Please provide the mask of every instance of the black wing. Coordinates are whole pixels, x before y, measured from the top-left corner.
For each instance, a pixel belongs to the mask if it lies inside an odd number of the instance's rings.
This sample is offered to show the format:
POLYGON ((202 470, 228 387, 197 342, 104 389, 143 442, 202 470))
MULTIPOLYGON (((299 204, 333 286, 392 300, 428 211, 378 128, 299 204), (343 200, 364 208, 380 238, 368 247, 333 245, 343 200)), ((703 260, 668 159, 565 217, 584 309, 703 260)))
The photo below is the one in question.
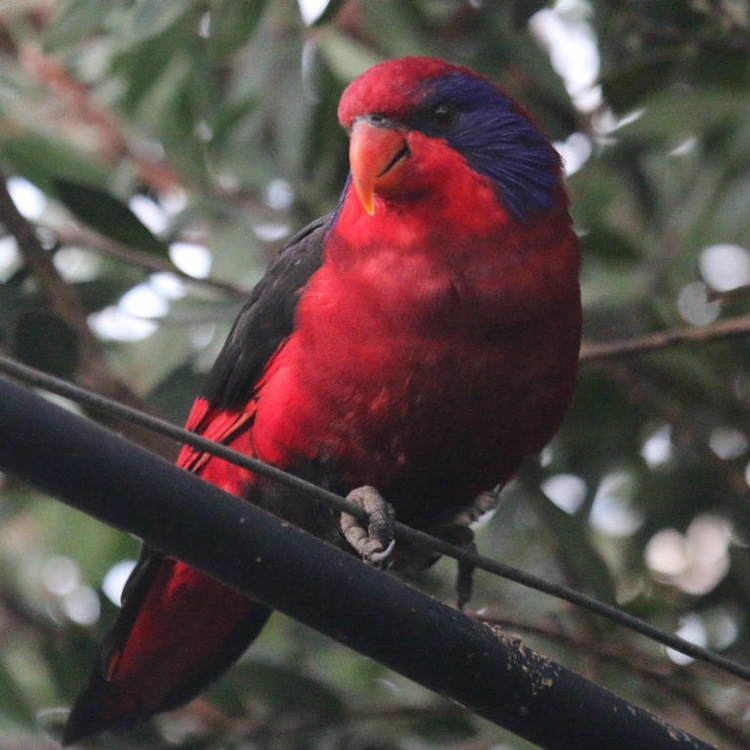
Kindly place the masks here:
POLYGON ((209 376, 202 394, 213 406, 232 410, 240 408, 249 400, 267 364, 280 345, 292 332, 300 294, 311 277, 322 265, 325 236, 331 224, 333 213, 316 220, 296 234, 275 258, 243 307, 209 376))
MULTIPOLYGON (((203 394, 213 405, 223 409, 241 407, 249 399, 269 360, 281 344, 292 332, 299 295, 309 279, 322 264, 324 239, 330 225, 332 213, 316 220, 294 235, 272 262, 243 307, 209 375, 203 394)), ((143 599, 164 556, 144 545, 137 565, 126 584, 122 597, 124 607, 118 620, 105 642, 102 653, 106 662, 115 646, 126 640, 143 599)))
MULTIPOLYGON (((314 221, 295 235, 275 258, 243 307, 209 375, 203 394, 213 405, 222 408, 241 407, 250 397, 272 355, 293 330, 295 313, 300 293, 322 262, 324 238, 330 224, 332 213, 314 221)), ((126 640, 145 596, 164 556, 144 544, 138 563, 127 582, 122 595, 123 609, 117 621, 105 640, 102 652, 102 661, 107 662, 113 650, 126 640)))

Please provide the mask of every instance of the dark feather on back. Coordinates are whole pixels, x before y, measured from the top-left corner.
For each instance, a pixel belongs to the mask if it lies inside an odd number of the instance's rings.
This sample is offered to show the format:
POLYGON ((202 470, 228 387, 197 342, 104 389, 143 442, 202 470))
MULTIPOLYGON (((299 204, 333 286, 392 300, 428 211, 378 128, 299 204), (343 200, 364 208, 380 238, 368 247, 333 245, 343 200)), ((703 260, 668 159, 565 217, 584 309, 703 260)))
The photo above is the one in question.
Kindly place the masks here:
POLYGON ((296 234, 275 258, 243 307, 210 373, 202 394, 216 408, 233 410, 242 408, 252 396, 269 361, 282 343, 292 332, 300 294, 313 274, 320 268, 323 260, 324 239, 333 219, 331 213, 316 220, 296 234))

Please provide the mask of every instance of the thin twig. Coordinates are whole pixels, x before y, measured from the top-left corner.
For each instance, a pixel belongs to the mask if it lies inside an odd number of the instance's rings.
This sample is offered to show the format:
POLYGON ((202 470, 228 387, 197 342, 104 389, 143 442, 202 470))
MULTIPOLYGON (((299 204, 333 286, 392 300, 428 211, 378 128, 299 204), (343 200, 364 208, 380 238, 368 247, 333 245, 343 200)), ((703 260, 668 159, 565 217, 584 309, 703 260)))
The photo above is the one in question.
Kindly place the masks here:
POLYGON ((129 248, 122 244, 85 229, 76 227, 50 228, 62 244, 82 245, 102 254, 133 266, 139 267, 149 271, 171 273, 192 284, 215 289, 222 292, 245 300, 250 294, 250 290, 230 282, 208 278, 197 278, 187 273, 168 260, 136 250, 129 248))
POLYGON ((96 132, 100 143, 102 156, 112 164, 125 157, 135 165, 141 179, 158 192, 173 189, 181 184, 180 176, 161 158, 155 158, 134 147, 116 117, 95 101, 89 88, 73 77, 62 62, 43 53, 37 46, 27 44, 21 48, 18 57, 20 64, 52 93, 64 105, 68 119, 96 132))
MULTIPOLYGON (((85 310, 72 287, 66 283, 56 268, 49 253, 44 250, 37 236, 35 226, 19 212, 8 191, 6 175, 0 170, 0 222, 15 239, 22 257, 37 283, 40 291, 52 311, 74 332, 78 346, 78 362, 75 377, 79 384, 140 410, 146 410, 147 406, 125 383, 109 369, 100 343, 89 327, 85 310)), ((129 437, 166 457, 174 457, 172 447, 161 438, 148 431, 136 428, 129 437)))
POLYGON ((652 376, 643 371, 643 367, 628 367, 606 364, 606 372, 616 383, 620 384, 633 402, 641 404, 653 414, 657 415, 673 428, 673 442, 687 453, 700 461, 703 467, 711 470, 724 481, 728 492, 723 494, 732 498, 732 502, 729 508, 732 516, 746 528, 750 522, 750 507, 748 503, 749 489, 744 474, 722 459, 708 446, 706 437, 701 434, 694 424, 685 420, 683 407, 668 395, 664 388, 658 389, 652 376))
POLYGON ((639 337, 617 341, 598 343, 586 342, 581 346, 580 362, 590 362, 635 356, 661 350, 671 346, 692 343, 702 343, 737 338, 750 335, 750 314, 716 322, 707 326, 675 329, 649 334, 639 337))
POLYGON ((750 284, 740 286, 724 291, 708 288, 707 291, 707 300, 711 302, 719 300, 723 302, 731 302, 745 298, 750 296, 750 284))
POLYGON ((0 171, 0 221, 17 242, 20 253, 37 282, 50 307, 77 335, 83 361, 97 358, 99 346, 88 325, 85 312, 73 290, 62 278, 53 263, 51 257, 43 248, 37 236, 35 227, 19 212, 8 191, 6 176, 0 171))
MULTIPOLYGON (((240 453, 230 448, 178 427, 171 423, 54 377, 4 356, 0 356, 0 370, 24 383, 44 389, 83 404, 90 408, 141 426, 184 444, 190 445, 299 492, 303 495, 321 502, 337 511, 348 513, 363 521, 368 520, 366 512, 339 495, 251 456, 240 453)), ((531 573, 478 554, 465 547, 460 547, 396 521, 394 527, 396 539, 424 550, 446 556, 498 576, 585 608, 675 650, 715 666, 750 683, 750 667, 741 664, 658 628, 624 611, 563 585, 552 583, 531 573)))
MULTIPOLYGON (((642 13, 642 9, 646 4, 637 0, 610 0, 609 5, 619 6, 624 12, 623 17, 633 25, 647 39, 695 46, 720 51, 732 50, 750 52, 750 38, 747 28, 741 26, 724 12, 719 19, 721 36, 710 32, 696 33, 664 22, 663 19, 653 20, 642 13)), ((712 11, 716 16, 716 7, 713 3, 712 11)))

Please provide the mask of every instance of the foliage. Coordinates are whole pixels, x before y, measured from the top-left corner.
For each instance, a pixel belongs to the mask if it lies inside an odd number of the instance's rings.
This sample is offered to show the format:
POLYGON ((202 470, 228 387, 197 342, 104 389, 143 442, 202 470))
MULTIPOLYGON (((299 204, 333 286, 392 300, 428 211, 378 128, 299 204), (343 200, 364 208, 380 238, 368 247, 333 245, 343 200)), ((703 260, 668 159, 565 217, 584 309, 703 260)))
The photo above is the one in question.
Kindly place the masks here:
MULTIPOLYGON (((750 281, 750 39, 746 7, 735 0, 647 3, 628 0, 478 2, 443 0, 332 0, 318 21, 306 26, 294 0, 25 1, 0 12, 0 161, 18 205, 39 227, 39 238, 102 341, 108 366, 150 407, 180 422, 227 332, 243 289, 250 289, 285 236, 334 205, 346 175, 346 139, 334 116, 339 95, 348 81, 381 58, 428 53, 469 65, 491 76, 530 109, 567 156, 575 218, 585 240, 583 284, 587 339, 611 340, 748 313, 748 294, 726 290, 750 281), (222 286, 185 279, 207 261, 222 286), (574 67, 588 49, 594 56, 577 79, 574 67)), ((562 432, 523 478, 507 489, 497 515, 479 534, 480 549, 554 579, 569 581, 661 626, 682 631, 739 660, 750 661, 748 451, 750 392, 748 343, 739 339, 584 365, 573 409, 562 432)), ((279 615, 244 660, 200 700, 132 734, 92 742, 91 747, 452 748, 523 748, 523 743, 279 615)), ((0 747, 47 748, 88 669, 96 643, 116 609, 101 589, 115 588, 113 566, 137 555, 137 544, 5 477, 0 507, 0 747)), ((475 605, 508 621, 533 645, 690 730, 727 747, 742 747, 741 720, 750 706, 747 691, 701 668, 677 666, 659 649, 541 595, 478 575, 475 605)), ((0 237, 0 340, 4 349, 47 370, 71 377, 83 355, 69 321, 44 306, 42 290, 10 236, 0 237)), ((450 599, 453 568, 443 561, 419 582, 437 596, 450 599)))

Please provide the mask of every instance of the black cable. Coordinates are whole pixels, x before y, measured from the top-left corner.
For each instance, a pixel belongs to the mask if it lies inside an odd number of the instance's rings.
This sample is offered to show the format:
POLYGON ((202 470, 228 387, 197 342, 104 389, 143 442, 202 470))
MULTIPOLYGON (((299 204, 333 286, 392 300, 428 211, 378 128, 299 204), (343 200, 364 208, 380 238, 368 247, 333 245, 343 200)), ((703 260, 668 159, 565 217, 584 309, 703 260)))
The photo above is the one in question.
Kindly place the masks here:
MULTIPOLYGON (((291 488, 328 505, 341 512, 346 512, 366 522, 367 517, 362 509, 350 503, 343 497, 261 461, 204 438, 159 418, 147 414, 20 363, 8 357, 0 356, 0 370, 27 384, 38 387, 100 411, 113 415, 209 453, 291 488)), ((471 565, 477 568, 579 606, 630 629, 674 650, 707 663, 750 682, 750 668, 660 629, 617 608, 563 585, 548 582, 537 576, 462 548, 396 521, 395 534, 399 540, 471 565)))

